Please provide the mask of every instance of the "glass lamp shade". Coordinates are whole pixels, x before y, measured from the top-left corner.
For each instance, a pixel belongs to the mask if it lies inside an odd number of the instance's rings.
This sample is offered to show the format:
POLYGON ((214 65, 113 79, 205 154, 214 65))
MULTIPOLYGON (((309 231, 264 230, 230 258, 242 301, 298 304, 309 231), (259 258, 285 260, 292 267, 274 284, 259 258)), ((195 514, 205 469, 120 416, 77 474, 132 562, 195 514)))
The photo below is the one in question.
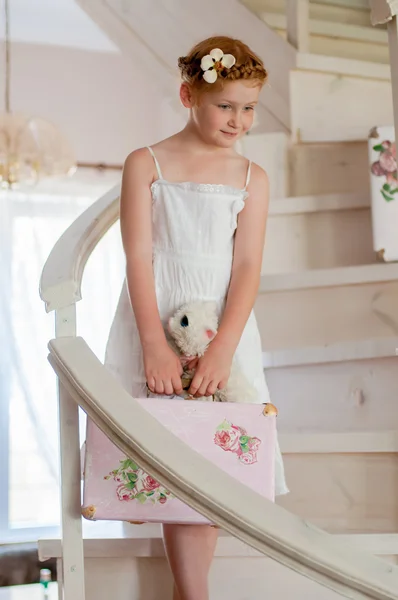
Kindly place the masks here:
POLYGON ((74 174, 76 168, 76 162, 70 145, 58 129, 50 122, 44 119, 18 113, 6 113, 0 113, 0 187, 9 188, 16 187, 19 183, 33 185, 43 177, 51 177, 74 174))

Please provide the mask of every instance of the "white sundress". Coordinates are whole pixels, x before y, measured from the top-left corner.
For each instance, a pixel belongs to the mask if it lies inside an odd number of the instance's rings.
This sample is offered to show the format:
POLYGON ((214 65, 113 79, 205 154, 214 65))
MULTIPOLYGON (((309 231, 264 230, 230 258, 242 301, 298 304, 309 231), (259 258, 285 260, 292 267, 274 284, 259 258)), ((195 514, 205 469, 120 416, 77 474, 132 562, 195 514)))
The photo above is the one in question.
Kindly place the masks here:
MULTIPOLYGON (((163 178, 159 164, 152 148, 148 147, 157 168, 158 178, 151 186, 152 208, 153 271, 159 312, 164 327, 170 317, 181 305, 194 300, 208 300, 217 301, 220 315, 223 309, 230 281, 233 256, 234 238, 238 215, 244 207, 248 193, 246 189, 250 179, 251 162, 249 163, 245 187, 240 189, 220 184, 203 184, 188 182, 174 183, 163 178)), ((110 332, 105 355, 105 365, 117 378, 125 389, 134 397, 146 397, 146 382, 141 343, 125 279, 110 332)), ((258 391, 258 404, 271 401, 263 370, 261 341, 254 312, 252 311, 242 334, 235 356, 247 378, 258 391)), ((277 495, 287 493, 282 456, 277 442, 276 455, 276 473, 275 490, 277 495)))

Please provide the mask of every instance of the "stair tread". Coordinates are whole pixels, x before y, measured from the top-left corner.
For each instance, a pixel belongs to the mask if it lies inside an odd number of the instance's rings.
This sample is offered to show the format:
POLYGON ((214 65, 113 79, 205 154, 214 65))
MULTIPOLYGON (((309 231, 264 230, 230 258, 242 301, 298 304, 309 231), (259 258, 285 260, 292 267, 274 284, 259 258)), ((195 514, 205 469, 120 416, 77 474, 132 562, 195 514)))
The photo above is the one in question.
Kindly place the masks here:
POLYGON ((378 358, 396 357, 398 353, 398 337, 392 336, 385 338, 377 338, 349 341, 338 342, 321 346, 312 346, 263 351, 263 368, 274 368, 312 364, 322 364, 328 362, 339 362, 351 360, 368 360, 378 358))
MULTIPOLYGON (((309 18, 309 28, 310 34, 327 37, 331 37, 345 39, 349 39, 355 41, 365 41, 370 43, 383 44, 387 44, 388 42, 386 31, 371 26, 370 21, 368 26, 364 26, 355 24, 339 23, 323 20, 309 18)), ((260 11, 259 16, 270 26, 277 29, 286 29, 287 25, 287 18, 285 14, 281 14, 265 11, 260 11)))
POLYGON ((398 263, 375 263, 371 264, 321 269, 306 270, 297 272, 263 275, 260 282, 259 293, 265 293, 300 290, 312 288, 317 288, 337 286, 343 286, 382 282, 394 281, 398 280, 398 263))
POLYGON ((361 209, 370 207, 370 194, 360 193, 333 194, 323 194, 270 199, 269 215, 272 216, 307 213, 320 212, 339 210, 361 209))
POLYGON ((351 58, 330 56, 322 54, 308 53, 297 52, 297 68, 303 70, 310 70, 334 73, 344 75, 351 75, 358 77, 386 80, 390 80, 391 76, 390 65, 381 63, 351 58))
MULTIPOLYGON (((86 557, 125 557, 144 556, 155 557, 164 555, 162 539, 160 526, 144 524, 131 527, 127 534, 120 522, 98 522, 88 523, 83 521, 84 525, 83 531, 86 557), (102 532, 102 536, 94 534, 96 529, 102 532), (92 525, 88 529, 86 525, 92 525)), ((389 555, 398 554, 398 534, 349 534, 335 535, 339 538, 371 553, 379 555, 389 555)), ((220 557, 231 556, 241 557, 254 556, 262 556, 258 552, 245 545, 245 544, 221 531, 215 555, 220 557)), ((57 538, 39 540, 39 555, 41 560, 48 558, 60 558, 62 554, 61 540, 57 538)))

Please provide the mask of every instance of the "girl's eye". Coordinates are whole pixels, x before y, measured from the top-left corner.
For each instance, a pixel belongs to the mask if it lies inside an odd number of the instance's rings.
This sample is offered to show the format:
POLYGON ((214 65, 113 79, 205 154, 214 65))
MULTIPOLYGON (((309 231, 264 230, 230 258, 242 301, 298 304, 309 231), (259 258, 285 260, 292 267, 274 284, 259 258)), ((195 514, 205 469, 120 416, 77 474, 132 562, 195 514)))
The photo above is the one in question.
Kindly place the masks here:
POLYGON ((245 106, 245 111, 253 111, 254 109, 255 108, 251 106, 247 106, 246 108, 245 106))
POLYGON ((230 105, 224 104, 218 106, 222 109, 229 109, 230 107, 230 105))

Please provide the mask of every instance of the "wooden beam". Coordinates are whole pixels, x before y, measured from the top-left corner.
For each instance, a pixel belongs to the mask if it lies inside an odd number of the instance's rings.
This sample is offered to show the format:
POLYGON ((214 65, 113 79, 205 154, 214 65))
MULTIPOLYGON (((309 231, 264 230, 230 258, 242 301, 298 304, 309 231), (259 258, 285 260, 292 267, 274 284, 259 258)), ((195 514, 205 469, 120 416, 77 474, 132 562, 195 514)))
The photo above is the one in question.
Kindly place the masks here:
POLYGON ((300 52, 309 52, 309 0, 287 0, 286 6, 287 22, 287 41, 300 52))
POLYGON ((371 16, 371 21, 372 25, 379 25, 387 22, 391 20, 394 16, 398 14, 398 0, 370 0, 371 16))

